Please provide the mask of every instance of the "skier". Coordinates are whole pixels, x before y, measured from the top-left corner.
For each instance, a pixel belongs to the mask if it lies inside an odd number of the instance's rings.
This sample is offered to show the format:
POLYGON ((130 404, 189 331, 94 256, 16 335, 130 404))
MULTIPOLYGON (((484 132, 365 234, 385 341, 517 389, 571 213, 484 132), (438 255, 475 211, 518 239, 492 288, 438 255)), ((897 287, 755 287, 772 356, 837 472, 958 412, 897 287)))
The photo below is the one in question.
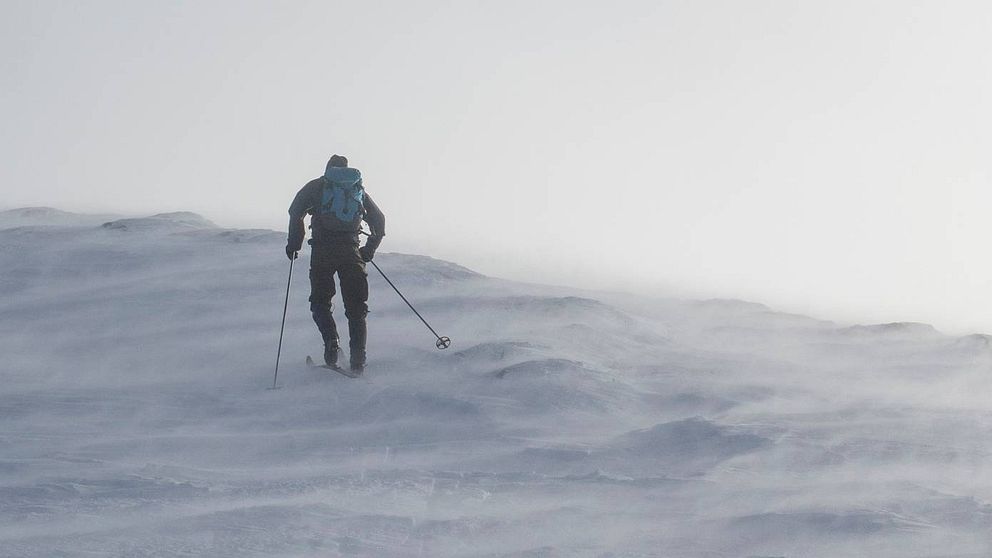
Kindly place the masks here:
POLYGON ((297 258, 305 236, 304 217, 308 214, 312 215, 310 223, 312 234, 309 243, 312 247, 310 273, 311 293, 309 298, 311 313, 324 342, 324 360, 327 365, 337 368, 339 348, 337 327, 332 316, 332 298, 335 293, 334 273, 338 274, 349 332, 350 368, 357 375, 363 371, 366 363, 367 315, 368 285, 366 263, 371 261, 384 235, 385 217, 369 195, 364 191, 360 170, 348 167, 348 160, 342 155, 333 155, 327 164, 324 175, 308 182, 296 195, 289 209, 290 220, 286 254, 291 259, 297 258), (365 245, 360 247, 359 231, 363 220, 370 226, 370 235, 365 245))

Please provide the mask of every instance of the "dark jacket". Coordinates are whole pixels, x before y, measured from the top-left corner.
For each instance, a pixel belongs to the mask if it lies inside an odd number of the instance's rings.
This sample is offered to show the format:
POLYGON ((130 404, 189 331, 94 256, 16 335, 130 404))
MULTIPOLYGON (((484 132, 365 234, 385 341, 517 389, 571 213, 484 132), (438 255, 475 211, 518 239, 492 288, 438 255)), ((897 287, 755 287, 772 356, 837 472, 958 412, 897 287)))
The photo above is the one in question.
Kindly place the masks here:
MULTIPOLYGON (((289 209, 290 220, 289 225, 288 246, 296 251, 300 251, 305 236, 304 217, 308 214, 314 214, 314 210, 321 203, 324 181, 324 177, 320 177, 308 182, 296 195, 289 209)), ((363 197, 362 218, 369 226, 370 237, 366 243, 376 249, 385 233, 385 219, 384 215, 366 191, 363 197)), ((318 220, 311 219, 312 243, 346 243, 357 244, 359 240, 357 232, 349 231, 333 231, 327 230, 320 225, 318 220)))

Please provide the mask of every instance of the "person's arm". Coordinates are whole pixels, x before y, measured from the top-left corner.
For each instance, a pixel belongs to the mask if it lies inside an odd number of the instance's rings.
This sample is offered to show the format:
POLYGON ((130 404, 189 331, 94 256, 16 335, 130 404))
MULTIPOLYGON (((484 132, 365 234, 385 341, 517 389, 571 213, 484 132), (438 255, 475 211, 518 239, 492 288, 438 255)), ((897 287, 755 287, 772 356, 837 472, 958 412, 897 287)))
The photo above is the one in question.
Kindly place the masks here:
POLYGON ((365 213, 363 218, 370 228, 370 234, 365 245, 361 250, 362 256, 365 261, 371 261, 385 234, 385 218, 382 212, 371 197, 366 192, 363 202, 365 213))
POLYGON ((287 257, 294 258, 294 254, 302 249, 302 245, 305 237, 305 229, 304 218, 313 206, 313 187, 314 181, 311 181, 300 190, 295 197, 289 209, 290 221, 289 219, 288 236, 286 249, 287 257))

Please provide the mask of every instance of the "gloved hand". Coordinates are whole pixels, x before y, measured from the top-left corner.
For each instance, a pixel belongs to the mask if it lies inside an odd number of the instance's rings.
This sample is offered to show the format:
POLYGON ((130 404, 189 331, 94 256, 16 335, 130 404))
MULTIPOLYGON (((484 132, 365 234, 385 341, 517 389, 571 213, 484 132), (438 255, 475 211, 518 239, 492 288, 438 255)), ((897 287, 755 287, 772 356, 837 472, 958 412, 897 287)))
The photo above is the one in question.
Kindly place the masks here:
POLYGON ((375 248, 368 245, 366 245, 359 248, 359 252, 361 257, 364 262, 370 262, 374 258, 375 252, 375 248))
POLYGON ((287 244, 286 249, 286 254, 289 259, 293 260, 298 258, 298 254, 299 248, 292 246, 287 244))

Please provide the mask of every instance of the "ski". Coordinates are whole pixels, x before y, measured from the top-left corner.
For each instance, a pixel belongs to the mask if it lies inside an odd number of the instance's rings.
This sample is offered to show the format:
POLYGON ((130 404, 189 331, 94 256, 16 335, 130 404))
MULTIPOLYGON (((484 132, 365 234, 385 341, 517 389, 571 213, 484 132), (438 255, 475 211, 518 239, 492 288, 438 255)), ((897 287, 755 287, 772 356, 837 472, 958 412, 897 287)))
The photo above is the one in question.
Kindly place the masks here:
POLYGON ((357 378, 361 376, 361 373, 356 373, 345 369, 339 366, 332 366, 325 364, 317 364, 309 354, 306 358, 306 364, 311 368, 320 368, 330 370, 332 370, 350 378, 357 378))

